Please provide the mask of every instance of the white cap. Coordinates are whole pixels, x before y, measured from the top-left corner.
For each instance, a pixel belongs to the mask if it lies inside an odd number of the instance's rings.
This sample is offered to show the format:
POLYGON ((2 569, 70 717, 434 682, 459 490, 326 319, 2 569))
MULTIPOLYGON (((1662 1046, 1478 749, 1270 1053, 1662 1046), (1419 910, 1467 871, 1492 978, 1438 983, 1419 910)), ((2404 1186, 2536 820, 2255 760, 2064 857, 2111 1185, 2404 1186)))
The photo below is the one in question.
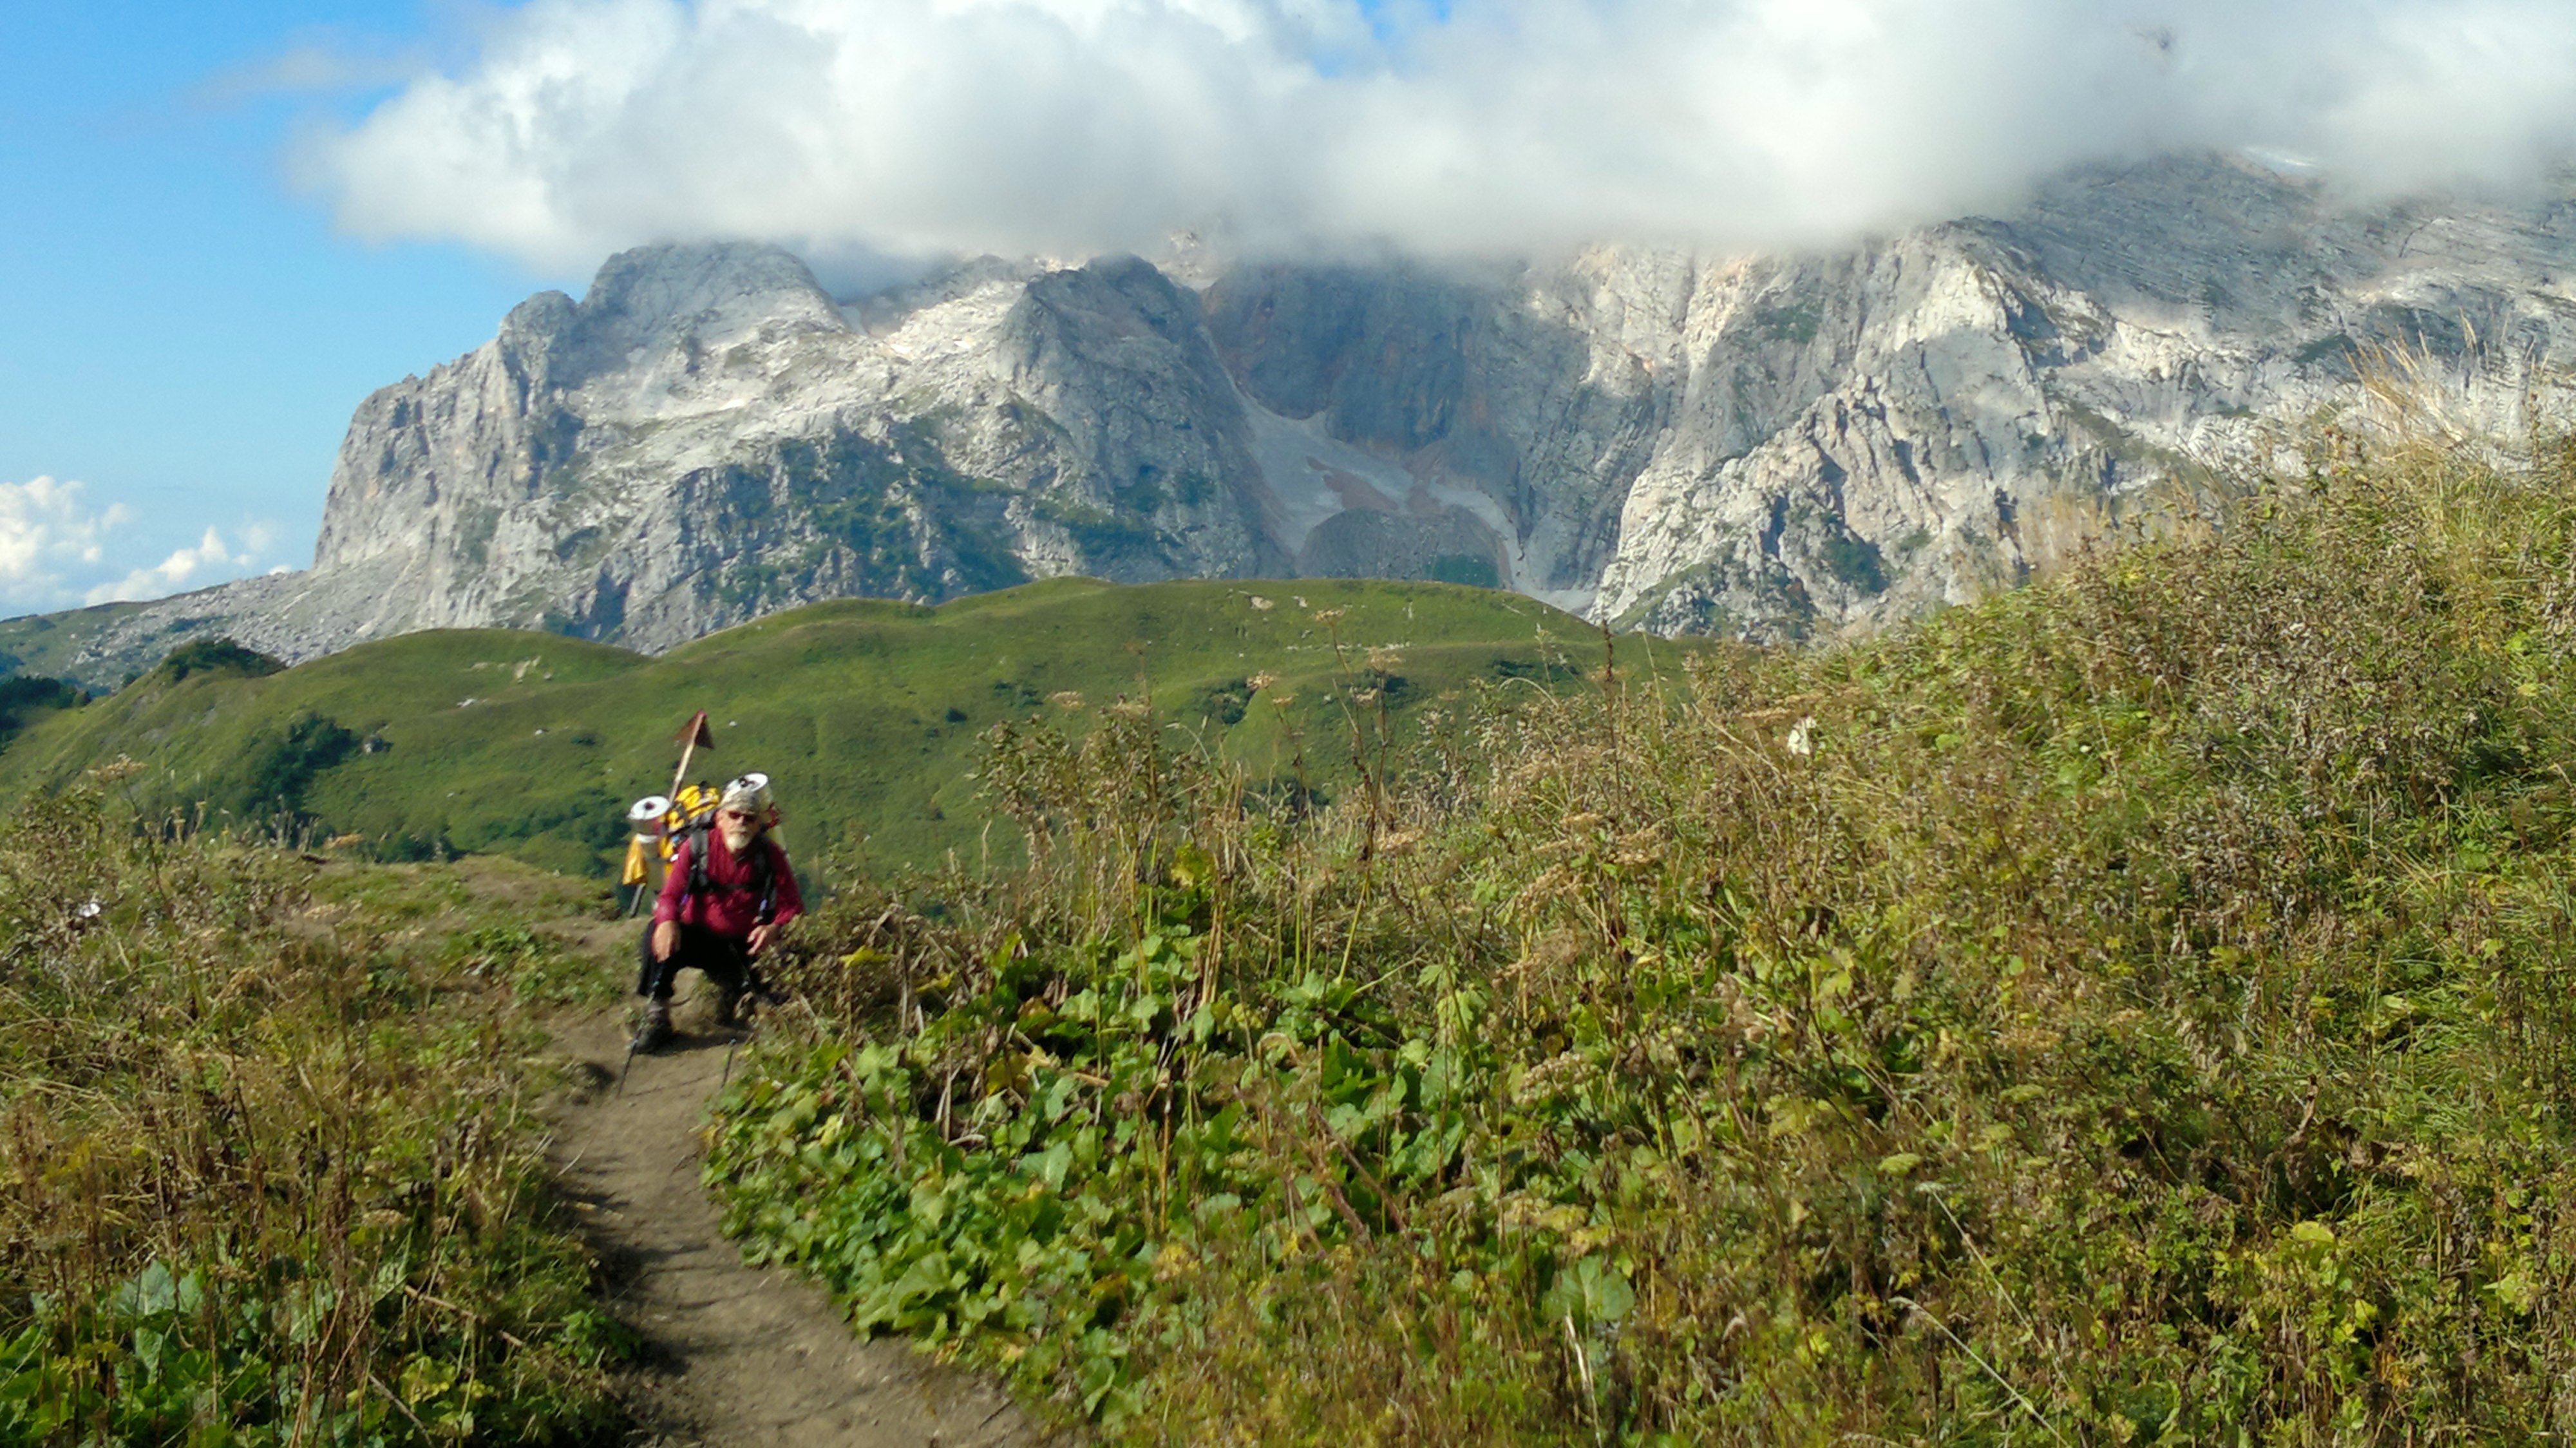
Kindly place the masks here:
POLYGON ((772 807, 768 776, 760 773, 747 773, 728 782, 722 792, 719 809, 742 810, 765 819, 772 807))

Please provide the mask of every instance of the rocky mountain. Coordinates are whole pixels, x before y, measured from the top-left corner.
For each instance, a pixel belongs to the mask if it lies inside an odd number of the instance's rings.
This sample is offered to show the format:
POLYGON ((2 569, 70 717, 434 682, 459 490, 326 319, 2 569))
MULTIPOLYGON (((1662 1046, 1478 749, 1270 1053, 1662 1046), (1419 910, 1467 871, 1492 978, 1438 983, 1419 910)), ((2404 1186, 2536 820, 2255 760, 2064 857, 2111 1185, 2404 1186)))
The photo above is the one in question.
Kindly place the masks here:
POLYGON ((1221 264, 1198 255, 1067 264, 983 259, 874 296, 833 297, 793 255, 762 245, 659 246, 611 257, 580 301, 549 291, 515 308, 488 345, 361 404, 335 467, 314 567, 121 612, 83 646, 77 671, 105 677, 193 634, 223 632, 292 660, 401 630, 460 625, 544 628, 656 650, 786 605, 851 593, 932 601, 1048 575, 1429 577, 1511 587, 1618 625, 1782 639, 1860 627, 2012 583, 2169 481, 2250 456, 2360 395, 2357 359, 2404 348, 2478 424, 2511 431, 2560 399, 2555 380, 2576 343, 2576 204, 2343 206, 2315 179, 2243 158, 2202 156, 2064 177, 2011 217, 1962 219, 1828 254, 1730 256, 1606 246, 1549 265, 1221 264))

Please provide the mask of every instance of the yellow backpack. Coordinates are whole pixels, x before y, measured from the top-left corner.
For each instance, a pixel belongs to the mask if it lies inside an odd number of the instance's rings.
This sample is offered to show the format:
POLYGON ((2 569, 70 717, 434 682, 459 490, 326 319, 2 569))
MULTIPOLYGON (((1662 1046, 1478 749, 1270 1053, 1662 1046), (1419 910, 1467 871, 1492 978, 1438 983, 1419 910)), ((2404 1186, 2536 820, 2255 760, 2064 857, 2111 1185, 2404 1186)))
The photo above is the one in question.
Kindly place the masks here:
POLYGON ((674 860, 684 837, 693 829, 711 822, 721 800, 721 793, 715 785, 699 782, 684 786, 674 798, 671 810, 666 815, 660 845, 663 861, 667 864, 674 860))
POLYGON ((636 886, 651 883, 648 850, 658 851, 661 864, 667 868, 675 859, 681 844, 692 830, 710 823, 722 797, 718 788, 703 781, 683 787, 658 817, 637 813, 665 803, 658 795, 639 802, 628 818, 634 829, 620 878, 621 886, 636 886))

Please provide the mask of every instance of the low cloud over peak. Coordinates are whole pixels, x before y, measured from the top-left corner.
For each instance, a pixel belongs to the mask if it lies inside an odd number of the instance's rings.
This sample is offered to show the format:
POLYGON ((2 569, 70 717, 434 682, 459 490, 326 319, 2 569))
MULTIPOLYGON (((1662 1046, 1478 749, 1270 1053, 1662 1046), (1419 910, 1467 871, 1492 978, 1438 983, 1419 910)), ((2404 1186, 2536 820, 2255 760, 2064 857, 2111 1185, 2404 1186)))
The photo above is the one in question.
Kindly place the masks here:
POLYGON ((1534 251, 1600 238, 1737 246, 1799 245, 2012 204, 2036 179, 2076 164, 2185 148, 2251 149, 2309 160, 2337 183, 2368 191, 2519 187, 2551 175, 2576 146, 2576 6, 2553 0, 1461 0, 1441 19, 1348 0, 538 0, 496 18, 467 63, 413 81, 351 128, 316 139, 303 162, 350 228, 370 236, 454 238, 558 268, 640 241, 754 235, 822 251, 1079 253, 1155 247, 1176 230, 1199 229, 1263 251, 1385 245, 1435 254, 1534 251))

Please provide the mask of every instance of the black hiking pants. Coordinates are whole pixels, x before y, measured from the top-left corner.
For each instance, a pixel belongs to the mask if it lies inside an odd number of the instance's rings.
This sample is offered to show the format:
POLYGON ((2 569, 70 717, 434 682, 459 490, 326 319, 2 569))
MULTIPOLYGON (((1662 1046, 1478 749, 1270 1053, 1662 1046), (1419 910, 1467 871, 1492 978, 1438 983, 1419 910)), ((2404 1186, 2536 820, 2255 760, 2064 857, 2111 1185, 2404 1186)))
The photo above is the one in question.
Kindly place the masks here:
POLYGON ((668 961, 655 961, 652 950, 653 924, 648 922, 639 943, 639 974, 636 994, 664 1001, 670 1000, 678 971, 688 968, 698 969, 721 990, 739 993, 750 988, 750 959, 747 942, 698 925, 681 923, 677 945, 668 961))

